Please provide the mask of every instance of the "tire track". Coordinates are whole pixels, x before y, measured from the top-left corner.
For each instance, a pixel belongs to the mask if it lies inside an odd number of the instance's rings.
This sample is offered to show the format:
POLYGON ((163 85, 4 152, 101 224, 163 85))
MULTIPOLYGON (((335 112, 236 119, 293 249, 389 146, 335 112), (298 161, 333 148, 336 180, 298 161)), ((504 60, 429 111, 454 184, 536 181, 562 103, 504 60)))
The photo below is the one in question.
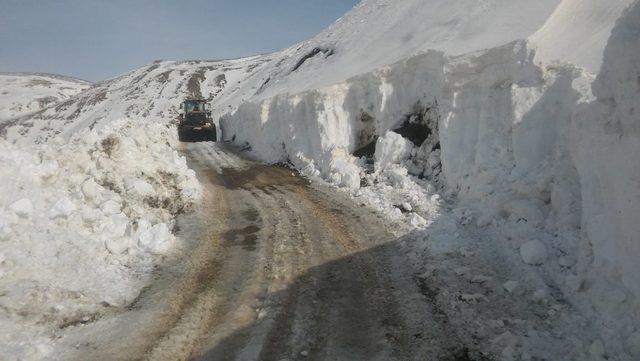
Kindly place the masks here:
POLYGON ((432 320, 428 315, 416 317, 415 310, 427 309, 422 296, 404 299, 415 286, 391 261, 395 255, 389 245, 392 238, 384 227, 384 222, 368 210, 355 205, 346 197, 325 186, 315 185, 286 168, 261 164, 241 157, 226 145, 218 143, 184 144, 183 153, 205 187, 202 208, 196 216, 181 226, 181 237, 190 240, 192 245, 184 258, 176 259, 138 299, 131 309, 120 317, 100 324, 101 332, 84 337, 85 342, 70 359, 137 360, 403 360, 439 359, 428 355, 440 355, 439 350, 425 350, 417 337, 427 322, 417 322, 409 317, 432 320))

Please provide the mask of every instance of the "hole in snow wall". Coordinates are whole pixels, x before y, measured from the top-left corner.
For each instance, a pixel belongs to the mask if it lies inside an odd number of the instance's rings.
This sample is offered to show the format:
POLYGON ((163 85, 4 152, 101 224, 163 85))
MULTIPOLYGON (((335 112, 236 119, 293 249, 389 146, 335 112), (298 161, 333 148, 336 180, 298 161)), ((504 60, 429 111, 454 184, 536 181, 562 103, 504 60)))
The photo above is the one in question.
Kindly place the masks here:
MULTIPOLYGON (((354 77, 343 82, 322 88, 294 95, 281 94, 271 98, 242 104, 234 113, 223 116, 220 122, 225 139, 240 144, 249 143, 257 156, 266 161, 279 162, 289 159, 297 168, 312 167, 324 175, 332 174, 335 158, 342 158, 353 164, 355 157, 371 157, 375 151, 375 141, 388 130, 400 128, 407 121, 417 126, 435 111, 436 101, 442 94, 444 59, 441 53, 432 51, 411 58, 379 70, 354 77)), ((412 140, 416 142, 427 139, 435 127, 410 130, 412 140)))

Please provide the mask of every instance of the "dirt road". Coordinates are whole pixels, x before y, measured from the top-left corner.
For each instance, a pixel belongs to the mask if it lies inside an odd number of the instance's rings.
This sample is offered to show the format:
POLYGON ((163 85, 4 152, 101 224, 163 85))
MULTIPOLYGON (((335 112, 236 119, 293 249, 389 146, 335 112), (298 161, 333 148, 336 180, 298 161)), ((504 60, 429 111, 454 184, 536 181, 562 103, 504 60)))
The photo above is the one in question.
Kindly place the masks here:
POLYGON ((312 183, 284 167, 263 165, 240 156, 223 144, 196 143, 184 144, 183 151, 205 189, 202 208, 197 214, 179 221, 180 237, 192 240, 188 252, 159 271, 157 278, 126 311, 102 322, 101 331, 77 346, 77 353, 67 357, 77 359, 166 360, 464 360, 464 350, 457 346, 455 334, 448 329, 446 319, 430 304, 428 294, 419 288, 398 255, 396 242, 386 228, 385 222, 366 208, 355 204, 346 196, 328 187, 312 183))

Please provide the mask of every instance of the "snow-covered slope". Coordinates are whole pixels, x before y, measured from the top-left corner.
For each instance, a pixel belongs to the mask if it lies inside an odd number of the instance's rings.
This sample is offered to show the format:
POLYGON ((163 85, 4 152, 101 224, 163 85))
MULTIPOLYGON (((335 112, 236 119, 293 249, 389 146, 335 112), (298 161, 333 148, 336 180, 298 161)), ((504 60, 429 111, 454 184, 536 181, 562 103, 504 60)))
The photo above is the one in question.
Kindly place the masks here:
POLYGON ((149 66, 140 68, 116 78, 102 82, 68 100, 46 107, 35 113, 16 118, 4 129, 0 129, 12 140, 41 143, 56 136, 69 137, 79 131, 86 129, 101 128, 122 117, 141 118, 164 124, 176 122, 179 107, 186 96, 202 96, 215 102, 221 96, 235 97, 237 102, 242 101, 242 96, 237 96, 240 85, 258 69, 263 66, 271 57, 258 57, 220 61, 205 61, 157 62, 149 66))
POLYGON ((0 123, 12 118, 39 110, 47 106, 66 100, 75 95, 90 87, 90 83, 77 79, 50 74, 30 73, 0 73, 0 123))
POLYGON ((284 91, 292 93, 328 85, 406 58, 419 52, 435 49, 450 55, 457 55, 504 44, 514 40, 524 38, 536 31, 547 19, 561 0, 528 1, 524 0, 461 0, 457 1, 441 0, 364 0, 347 14, 313 38, 286 50, 278 67, 272 67, 260 75, 262 79, 271 79, 264 90, 263 97, 284 91))
POLYGON ((597 73, 602 63, 603 51, 605 45, 610 36, 612 27, 620 16, 623 10, 631 4, 633 0, 566 0, 561 2, 558 7, 542 28, 530 37, 533 44, 537 45, 537 56, 540 61, 547 62, 558 60, 584 67, 593 73, 597 73))

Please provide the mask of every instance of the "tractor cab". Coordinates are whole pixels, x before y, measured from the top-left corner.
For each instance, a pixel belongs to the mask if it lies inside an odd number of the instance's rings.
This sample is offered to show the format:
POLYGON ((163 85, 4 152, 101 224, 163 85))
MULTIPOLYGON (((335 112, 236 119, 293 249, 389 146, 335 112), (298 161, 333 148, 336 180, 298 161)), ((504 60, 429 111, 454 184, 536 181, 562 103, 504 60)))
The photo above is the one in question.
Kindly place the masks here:
POLYGON ((191 113, 195 112, 202 113, 207 111, 208 105, 204 99, 188 99, 184 101, 183 106, 185 113, 191 113))
POLYGON ((216 127, 212 120, 209 105, 205 99, 190 98, 185 100, 183 103, 178 126, 179 140, 185 142, 216 141, 216 127))

